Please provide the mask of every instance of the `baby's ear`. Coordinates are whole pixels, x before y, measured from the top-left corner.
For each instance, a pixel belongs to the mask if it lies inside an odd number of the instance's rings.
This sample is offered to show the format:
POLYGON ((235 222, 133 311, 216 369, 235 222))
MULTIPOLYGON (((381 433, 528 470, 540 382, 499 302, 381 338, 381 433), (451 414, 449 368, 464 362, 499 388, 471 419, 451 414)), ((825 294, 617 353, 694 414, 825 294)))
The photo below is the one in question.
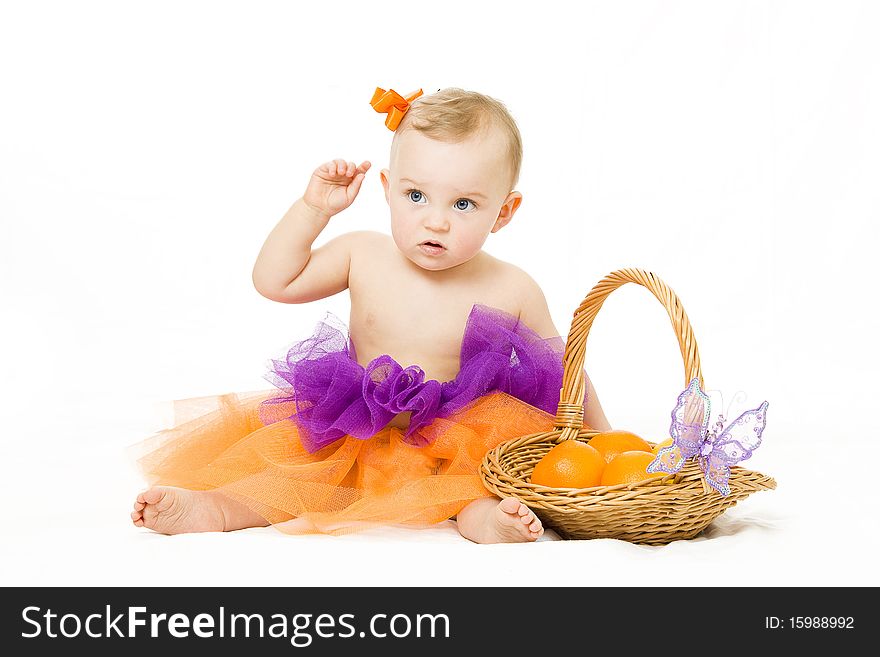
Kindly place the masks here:
POLYGON ((390 173, 389 169, 382 169, 379 176, 383 186, 386 199, 386 201, 390 206, 390 183, 389 179, 390 173))
POLYGON ((491 232, 495 233, 506 225, 512 220, 513 216, 518 209, 522 201, 522 194, 516 191, 513 191, 509 193, 500 209, 499 214, 493 227, 491 232))

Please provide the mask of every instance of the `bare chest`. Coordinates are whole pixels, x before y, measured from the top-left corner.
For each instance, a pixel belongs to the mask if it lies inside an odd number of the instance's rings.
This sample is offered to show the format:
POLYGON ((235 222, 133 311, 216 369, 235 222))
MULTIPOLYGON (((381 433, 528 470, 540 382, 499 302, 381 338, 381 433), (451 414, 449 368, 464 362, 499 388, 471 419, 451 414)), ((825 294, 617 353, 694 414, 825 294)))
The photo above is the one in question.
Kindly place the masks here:
MULTIPOLYGON (((349 327, 359 363, 365 366, 379 355, 388 354, 403 366, 418 365, 426 372, 426 378, 446 381, 454 379, 459 370, 461 343, 468 317, 475 304, 484 304, 518 315, 514 295, 502 285, 503 275, 488 276, 484 270, 475 271, 473 276, 435 280, 414 274, 389 237, 387 250, 381 258, 377 254, 360 262, 353 261, 350 280, 351 312, 349 327)), ((497 266, 490 260, 488 268, 497 266)))

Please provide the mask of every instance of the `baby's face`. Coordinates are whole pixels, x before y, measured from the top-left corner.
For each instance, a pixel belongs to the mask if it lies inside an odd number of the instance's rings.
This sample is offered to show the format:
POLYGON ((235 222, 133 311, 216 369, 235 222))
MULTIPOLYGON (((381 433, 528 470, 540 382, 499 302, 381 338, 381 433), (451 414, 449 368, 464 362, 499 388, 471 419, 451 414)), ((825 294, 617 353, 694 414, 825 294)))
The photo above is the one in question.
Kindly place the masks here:
POLYGON ((489 234, 498 230, 509 222, 521 201, 521 194, 509 190, 509 165, 505 156, 503 138, 495 131, 456 144, 433 140, 414 130, 408 130, 398 136, 396 153, 392 153, 391 169, 382 171, 380 176, 390 208, 392 236, 401 252, 416 265, 427 270, 440 271, 465 263, 479 253, 489 234), (443 248, 425 247, 424 242, 435 242, 443 248))

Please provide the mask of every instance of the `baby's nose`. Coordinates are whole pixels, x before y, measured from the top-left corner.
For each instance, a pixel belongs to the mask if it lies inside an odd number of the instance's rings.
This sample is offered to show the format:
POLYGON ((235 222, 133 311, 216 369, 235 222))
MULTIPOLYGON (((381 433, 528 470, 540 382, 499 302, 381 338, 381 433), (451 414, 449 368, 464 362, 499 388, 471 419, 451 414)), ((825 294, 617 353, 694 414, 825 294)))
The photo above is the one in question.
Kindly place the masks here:
POLYGON ((449 226, 449 222, 445 215, 441 213, 435 213, 428 216, 425 221, 425 226, 435 230, 447 230, 449 226))

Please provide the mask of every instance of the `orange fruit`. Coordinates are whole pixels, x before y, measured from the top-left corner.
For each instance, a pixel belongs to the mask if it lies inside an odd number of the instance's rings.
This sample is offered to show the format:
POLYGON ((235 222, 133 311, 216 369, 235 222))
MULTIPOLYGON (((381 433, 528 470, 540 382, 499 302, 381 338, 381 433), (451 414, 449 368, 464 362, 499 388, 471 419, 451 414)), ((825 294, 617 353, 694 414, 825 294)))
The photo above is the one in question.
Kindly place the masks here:
POLYGON ((646 441, 637 435, 631 432, 620 430, 610 430, 596 435, 590 439, 589 444, 601 453, 606 463, 610 463, 614 457, 623 452, 636 450, 640 451, 651 452, 652 446, 646 441))
POLYGON ((619 484, 627 484, 639 482, 650 479, 665 476, 664 472, 649 473, 645 470, 655 457, 654 453, 634 450, 620 453, 605 467, 601 480, 601 486, 611 486, 619 484))
POLYGON ((536 465, 531 476, 531 483, 556 488, 586 488, 600 485, 601 476, 606 464, 602 456, 597 450, 585 443, 574 440, 566 440, 554 446, 536 465))
POLYGON ((672 445, 674 440, 670 437, 654 446, 652 452, 656 455, 659 451, 661 449, 668 446, 672 445))

